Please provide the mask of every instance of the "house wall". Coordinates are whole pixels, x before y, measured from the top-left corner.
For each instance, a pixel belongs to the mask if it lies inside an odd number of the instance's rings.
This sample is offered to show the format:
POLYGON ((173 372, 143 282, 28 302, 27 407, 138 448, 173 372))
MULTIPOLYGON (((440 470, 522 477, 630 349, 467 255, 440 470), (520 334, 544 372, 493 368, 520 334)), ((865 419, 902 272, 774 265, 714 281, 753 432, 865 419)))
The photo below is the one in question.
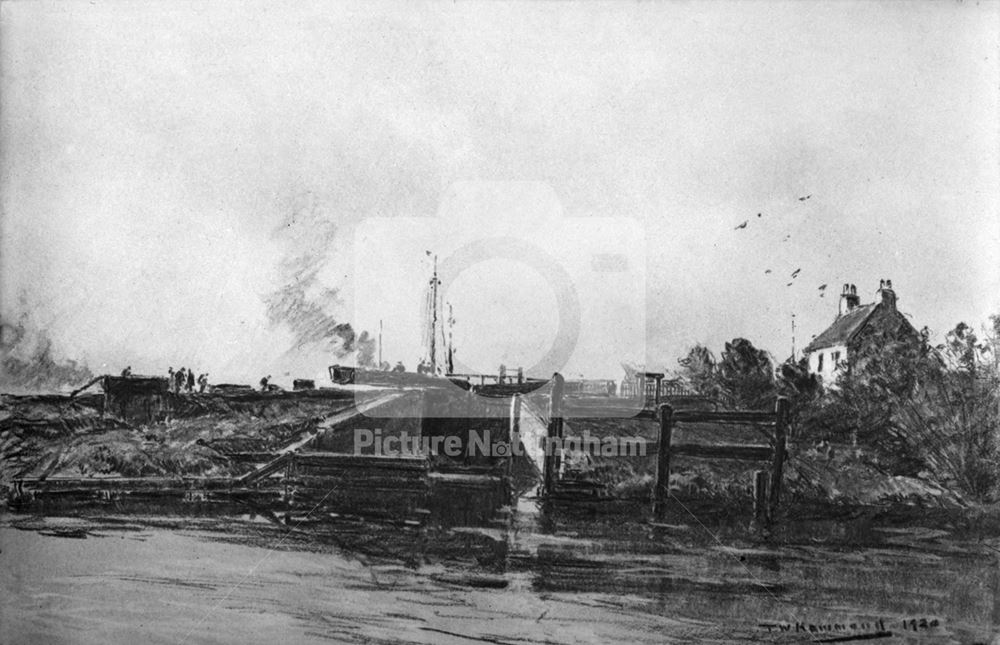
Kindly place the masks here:
POLYGON ((850 347, 842 344, 828 347, 810 352, 808 361, 810 371, 822 377, 824 384, 828 387, 834 386, 838 373, 842 367, 838 367, 838 361, 833 360, 833 353, 840 352, 839 363, 843 365, 849 358, 857 362, 860 348, 876 345, 881 346, 891 341, 919 342, 920 335, 906 317, 894 307, 881 303, 871 314, 867 321, 851 341, 850 347), (823 369, 819 368, 819 356, 823 354, 823 369))
POLYGON ((839 364, 847 360, 848 356, 848 349, 846 345, 837 345, 824 348, 811 352, 809 356, 809 368, 811 372, 821 376, 826 385, 832 385, 836 379, 839 368, 839 364), (823 365, 821 370, 819 364, 821 354, 823 357, 823 365), (839 352, 839 362, 833 358, 836 352, 839 352))

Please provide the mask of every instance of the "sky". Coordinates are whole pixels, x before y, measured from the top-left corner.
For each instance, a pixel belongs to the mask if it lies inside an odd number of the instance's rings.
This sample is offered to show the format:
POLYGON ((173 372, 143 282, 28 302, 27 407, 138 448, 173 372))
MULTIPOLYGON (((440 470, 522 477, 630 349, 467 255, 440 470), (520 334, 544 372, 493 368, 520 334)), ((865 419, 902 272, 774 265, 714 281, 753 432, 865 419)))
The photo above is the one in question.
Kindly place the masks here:
POLYGON ((452 305, 456 354, 469 370, 493 372, 499 363, 545 372, 553 353, 570 376, 618 378, 623 360, 671 370, 695 342, 719 351, 726 340, 744 336, 782 360, 792 352, 792 314, 798 350, 834 320, 841 284, 852 282, 869 302, 883 277, 893 280, 902 310, 939 337, 961 320, 978 327, 1000 309, 1000 84, 997 2, 392 3, 2 2, 0 10, 0 318, 31 331, 4 352, 26 352, 44 336, 57 357, 83 362, 93 371, 157 374, 182 364, 211 374, 213 382, 326 378, 326 366, 354 360, 344 341, 317 342, 316 332, 344 322, 377 335, 382 320, 384 359, 413 367, 419 357, 425 293, 435 255, 450 274, 443 299, 452 305))

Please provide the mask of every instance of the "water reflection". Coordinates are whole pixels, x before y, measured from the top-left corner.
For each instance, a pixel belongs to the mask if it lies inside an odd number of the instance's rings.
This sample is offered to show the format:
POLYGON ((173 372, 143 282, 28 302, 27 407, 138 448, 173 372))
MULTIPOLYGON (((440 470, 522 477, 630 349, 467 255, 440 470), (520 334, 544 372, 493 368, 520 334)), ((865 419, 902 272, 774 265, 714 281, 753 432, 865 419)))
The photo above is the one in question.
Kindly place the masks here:
POLYGON ((80 542, 123 533, 147 534, 151 531, 196 532, 201 540, 288 552, 337 554, 370 567, 401 567, 413 575, 406 584, 504 595, 496 601, 540 603, 545 599, 613 608, 628 615, 672 616, 714 625, 725 633, 760 639, 769 632, 759 624, 856 620, 900 620, 916 617, 935 617, 941 625, 921 638, 970 642, 985 638, 1000 619, 997 560, 976 534, 922 527, 916 515, 893 518, 877 512, 846 511, 838 517, 805 514, 781 527, 769 540, 747 530, 747 518, 738 511, 701 513, 694 501, 668 511, 667 519, 650 523, 645 505, 638 503, 598 509, 544 505, 526 496, 509 505, 500 493, 486 511, 472 501, 483 497, 468 481, 455 481, 441 486, 433 504, 407 517, 379 517, 321 505, 314 508, 279 507, 254 501, 162 503, 120 501, 6 517, 11 526, 36 532, 39 540, 60 538, 80 542))

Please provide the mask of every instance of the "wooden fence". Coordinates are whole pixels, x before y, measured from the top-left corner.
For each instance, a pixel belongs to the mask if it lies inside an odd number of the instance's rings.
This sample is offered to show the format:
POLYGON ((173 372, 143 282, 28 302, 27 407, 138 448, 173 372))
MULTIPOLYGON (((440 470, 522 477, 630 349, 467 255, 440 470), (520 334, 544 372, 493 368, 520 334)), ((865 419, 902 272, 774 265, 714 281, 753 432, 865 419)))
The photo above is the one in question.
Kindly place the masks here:
MULTIPOLYGON (((754 473, 753 483, 754 515, 759 524, 766 525, 773 521, 780 501, 784 465, 787 449, 788 400, 779 396, 772 411, 676 409, 668 403, 661 403, 655 408, 642 408, 629 417, 658 423, 659 429, 656 451, 656 473, 652 498, 655 514, 662 515, 670 495, 669 486, 671 459, 676 456, 701 459, 718 459, 768 462, 769 468, 754 473), (674 429, 689 424, 705 424, 753 427, 764 440, 759 443, 745 443, 711 444, 673 441, 674 429)), ((615 410, 602 410, 591 405, 581 406, 573 401, 564 401, 564 380, 557 373, 553 380, 547 415, 537 415, 547 423, 544 457, 542 494, 551 496, 560 492, 561 451, 552 444, 562 444, 564 418, 613 418, 615 410)), ((521 402, 516 398, 511 416, 512 432, 516 432, 521 402)))

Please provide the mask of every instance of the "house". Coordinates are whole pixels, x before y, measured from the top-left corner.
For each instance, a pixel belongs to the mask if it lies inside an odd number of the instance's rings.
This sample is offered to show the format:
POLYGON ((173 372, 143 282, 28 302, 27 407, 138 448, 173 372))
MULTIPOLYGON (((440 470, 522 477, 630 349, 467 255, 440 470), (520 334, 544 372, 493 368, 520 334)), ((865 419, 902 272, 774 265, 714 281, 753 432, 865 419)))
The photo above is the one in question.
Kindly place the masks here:
POLYGON ((813 339, 804 350, 807 357, 810 372, 817 374, 828 384, 833 384, 842 369, 846 369, 862 347, 872 342, 884 342, 888 340, 913 340, 919 338, 919 334, 904 314, 897 309, 897 297, 890 280, 881 280, 876 302, 862 305, 854 284, 845 284, 841 293, 838 316, 828 328, 813 339))

